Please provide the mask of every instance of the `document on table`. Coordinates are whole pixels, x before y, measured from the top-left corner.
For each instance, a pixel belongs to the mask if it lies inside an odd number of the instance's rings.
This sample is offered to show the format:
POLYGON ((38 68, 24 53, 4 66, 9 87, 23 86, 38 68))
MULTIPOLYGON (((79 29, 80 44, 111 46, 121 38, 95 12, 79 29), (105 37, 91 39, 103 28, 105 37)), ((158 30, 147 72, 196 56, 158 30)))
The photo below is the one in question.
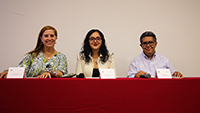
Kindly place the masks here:
POLYGON ((156 69, 157 78, 172 78, 172 77, 171 73, 169 69, 156 69))
POLYGON ((100 75, 101 79, 115 79, 116 78, 114 69, 100 69, 100 75))
POLYGON ((7 78, 23 78, 25 75, 25 67, 9 67, 7 78))

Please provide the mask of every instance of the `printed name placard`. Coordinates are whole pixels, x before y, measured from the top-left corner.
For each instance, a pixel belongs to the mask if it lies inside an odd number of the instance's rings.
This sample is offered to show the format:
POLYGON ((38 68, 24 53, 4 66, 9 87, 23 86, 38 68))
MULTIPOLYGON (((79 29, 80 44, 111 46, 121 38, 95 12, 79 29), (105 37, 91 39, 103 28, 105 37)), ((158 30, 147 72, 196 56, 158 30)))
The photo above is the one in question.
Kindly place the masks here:
POLYGON ((172 76, 170 70, 171 69, 156 69, 157 78, 172 78, 172 76))
POLYGON ((9 67, 7 78, 23 78, 25 75, 25 67, 9 67))
POLYGON ((100 69, 100 78, 103 79, 115 79, 116 78, 114 69, 100 69))

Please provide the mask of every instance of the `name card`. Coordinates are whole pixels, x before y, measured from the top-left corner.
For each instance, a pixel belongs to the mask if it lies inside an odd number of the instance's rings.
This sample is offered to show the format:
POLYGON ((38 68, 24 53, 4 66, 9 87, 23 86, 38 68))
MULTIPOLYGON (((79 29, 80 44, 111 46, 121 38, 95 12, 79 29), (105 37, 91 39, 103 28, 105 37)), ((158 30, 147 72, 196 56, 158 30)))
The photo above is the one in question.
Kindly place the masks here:
POLYGON ((9 67, 7 78, 23 78, 25 75, 25 67, 9 67))
POLYGON ((114 69, 100 69, 100 78, 103 79, 115 79, 116 78, 114 69))
POLYGON ((171 69, 156 69, 157 78, 172 78, 172 76, 170 70, 171 69))

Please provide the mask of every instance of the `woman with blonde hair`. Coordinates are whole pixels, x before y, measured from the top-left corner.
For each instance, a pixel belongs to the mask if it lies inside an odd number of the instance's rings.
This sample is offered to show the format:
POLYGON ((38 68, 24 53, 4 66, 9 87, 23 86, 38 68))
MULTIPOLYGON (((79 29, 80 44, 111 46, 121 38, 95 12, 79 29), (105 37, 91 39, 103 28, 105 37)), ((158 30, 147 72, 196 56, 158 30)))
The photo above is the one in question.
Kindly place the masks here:
MULTIPOLYGON (((56 43, 57 37, 57 31, 54 27, 50 26, 44 26, 40 31, 38 36, 37 43, 35 49, 27 53, 25 58, 19 63, 18 67, 25 67, 26 77, 33 77, 44 78, 59 77, 63 75, 63 74, 67 74, 67 59, 65 55, 60 52, 56 51, 54 47, 56 43)), ((0 74, 0 78, 6 78, 8 72, 7 70, 1 73, 0 74)))

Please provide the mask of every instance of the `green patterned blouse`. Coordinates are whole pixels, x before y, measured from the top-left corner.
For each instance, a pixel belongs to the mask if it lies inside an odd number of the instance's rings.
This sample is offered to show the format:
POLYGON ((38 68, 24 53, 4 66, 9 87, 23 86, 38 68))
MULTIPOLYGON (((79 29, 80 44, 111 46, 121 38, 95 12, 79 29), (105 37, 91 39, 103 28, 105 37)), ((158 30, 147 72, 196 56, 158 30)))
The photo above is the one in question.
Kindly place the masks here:
POLYGON ((37 76, 42 74, 42 72, 46 71, 44 70, 48 70, 51 69, 63 72, 63 74, 67 74, 68 70, 67 69, 67 57, 63 54, 59 52, 52 57, 49 61, 47 61, 42 51, 38 54, 38 56, 36 57, 31 57, 31 54, 29 54, 19 63, 18 67, 26 67, 26 77, 37 77, 37 76))

